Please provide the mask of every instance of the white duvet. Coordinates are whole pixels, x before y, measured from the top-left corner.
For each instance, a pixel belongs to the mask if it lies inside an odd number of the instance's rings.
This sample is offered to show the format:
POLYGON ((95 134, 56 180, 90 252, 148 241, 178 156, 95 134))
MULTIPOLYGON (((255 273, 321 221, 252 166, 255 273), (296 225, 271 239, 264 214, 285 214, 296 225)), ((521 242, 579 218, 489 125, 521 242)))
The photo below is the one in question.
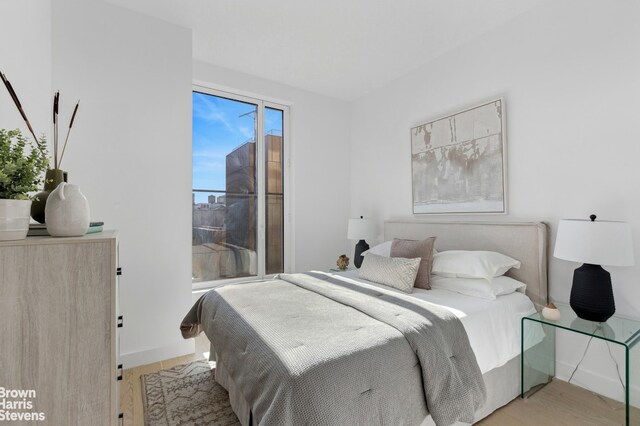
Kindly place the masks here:
MULTIPOLYGON (((460 319, 468 335, 471 346, 475 354, 479 366, 483 374, 495 368, 500 367, 519 354, 521 349, 521 317, 533 314, 536 310, 532 302, 525 294, 518 292, 506 295, 498 296, 496 300, 488 300, 439 289, 426 290, 415 287, 411 296, 446 307, 460 319)), ((353 280, 370 285, 405 294, 390 287, 359 279, 357 269, 336 274, 334 276, 353 280)))

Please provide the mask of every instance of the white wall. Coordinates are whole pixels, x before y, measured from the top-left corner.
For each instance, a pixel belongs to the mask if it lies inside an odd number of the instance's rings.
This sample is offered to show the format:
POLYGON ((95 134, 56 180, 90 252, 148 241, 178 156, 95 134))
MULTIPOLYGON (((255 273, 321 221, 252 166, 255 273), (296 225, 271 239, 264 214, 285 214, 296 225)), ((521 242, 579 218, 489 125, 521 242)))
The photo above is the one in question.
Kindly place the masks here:
MULTIPOLYGON (((639 266, 628 268, 610 267, 619 314, 640 318, 640 287, 637 283, 640 272, 640 167, 640 128, 637 117, 640 110, 640 57, 637 49, 640 42, 640 3, 573 0, 546 3, 480 38, 421 67, 395 82, 360 99, 353 104, 351 127, 351 214, 371 214, 381 222, 388 219, 433 220, 545 221, 551 225, 551 250, 559 218, 587 218, 592 212, 602 219, 631 221, 639 266), (412 216, 410 152, 409 129, 417 124, 497 96, 505 96, 506 105, 508 156, 509 214, 486 216, 412 216)), ((576 373, 578 382, 618 397, 623 395, 605 345, 591 350, 583 365, 588 374, 576 373), (597 381, 595 370, 609 378, 597 381)), ((553 300, 568 301, 573 270, 578 264, 550 259, 550 293, 553 300)), ((558 374, 565 378, 578 360, 587 341, 560 334, 558 340, 558 374)))
POLYGON ((92 220, 103 220, 107 228, 118 229, 120 237, 120 263, 123 269, 120 285, 120 304, 125 323, 121 337, 121 349, 126 367, 193 352, 193 341, 182 340, 178 326, 191 303, 191 31, 177 26, 99 1, 56 0, 53 5, 53 88, 61 90, 63 122, 67 121, 76 99, 81 102, 62 167, 69 172, 70 182, 78 184, 89 200, 92 220))
POLYGON ((237 93, 279 100, 290 104, 291 137, 288 142, 291 146, 292 167, 291 171, 293 228, 294 240, 294 271, 304 271, 314 269, 326 270, 334 265, 339 255, 348 250, 345 241, 347 221, 349 214, 349 186, 348 103, 212 65, 194 61, 194 80, 210 83, 215 88, 220 88, 237 93))
MULTIPOLYGON (((0 3, 0 15, 3 19, 0 28, 0 70, 7 76, 20 99, 22 105, 38 137, 44 133, 50 137, 52 96, 51 83, 51 0, 5 0, 0 3)), ((20 128, 24 134, 31 138, 27 128, 4 85, 0 83, 0 128, 9 129, 20 128)))

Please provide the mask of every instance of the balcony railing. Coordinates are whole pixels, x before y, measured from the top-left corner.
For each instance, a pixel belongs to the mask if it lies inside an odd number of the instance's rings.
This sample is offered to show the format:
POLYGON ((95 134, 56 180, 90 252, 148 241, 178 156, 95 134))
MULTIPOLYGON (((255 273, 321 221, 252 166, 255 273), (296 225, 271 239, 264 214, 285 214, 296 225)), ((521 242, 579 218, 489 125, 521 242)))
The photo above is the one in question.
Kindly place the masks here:
MULTIPOLYGON (((221 190, 193 189, 194 199, 192 211, 192 240, 193 282, 209 281, 257 275, 257 256, 256 221, 257 197, 255 193, 228 192, 221 190), (196 196, 203 193, 215 196, 215 200, 204 202, 196 202, 196 196)), ((284 227, 283 206, 283 193, 267 193, 266 201, 266 262, 265 269, 267 274, 283 272, 283 231, 284 227)))

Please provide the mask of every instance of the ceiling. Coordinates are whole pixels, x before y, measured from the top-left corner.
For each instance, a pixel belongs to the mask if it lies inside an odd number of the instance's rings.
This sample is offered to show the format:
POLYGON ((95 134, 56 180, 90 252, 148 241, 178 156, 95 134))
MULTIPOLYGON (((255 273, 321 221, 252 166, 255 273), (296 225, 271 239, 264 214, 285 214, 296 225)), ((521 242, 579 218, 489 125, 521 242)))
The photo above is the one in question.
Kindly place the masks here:
POLYGON ((193 32, 193 57, 199 60, 340 99, 353 100, 404 75, 433 59, 531 9, 546 0, 106 0, 111 3, 190 28, 193 32))

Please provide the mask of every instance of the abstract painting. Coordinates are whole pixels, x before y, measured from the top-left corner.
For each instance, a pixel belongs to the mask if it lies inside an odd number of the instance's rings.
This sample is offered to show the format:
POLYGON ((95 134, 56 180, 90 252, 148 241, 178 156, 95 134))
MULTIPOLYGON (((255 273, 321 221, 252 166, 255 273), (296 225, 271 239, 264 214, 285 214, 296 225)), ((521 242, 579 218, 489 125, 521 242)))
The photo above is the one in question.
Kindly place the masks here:
POLYGON ((419 125, 411 129, 413 214, 430 213, 506 213, 506 165, 504 100, 499 98, 448 116, 419 125))

